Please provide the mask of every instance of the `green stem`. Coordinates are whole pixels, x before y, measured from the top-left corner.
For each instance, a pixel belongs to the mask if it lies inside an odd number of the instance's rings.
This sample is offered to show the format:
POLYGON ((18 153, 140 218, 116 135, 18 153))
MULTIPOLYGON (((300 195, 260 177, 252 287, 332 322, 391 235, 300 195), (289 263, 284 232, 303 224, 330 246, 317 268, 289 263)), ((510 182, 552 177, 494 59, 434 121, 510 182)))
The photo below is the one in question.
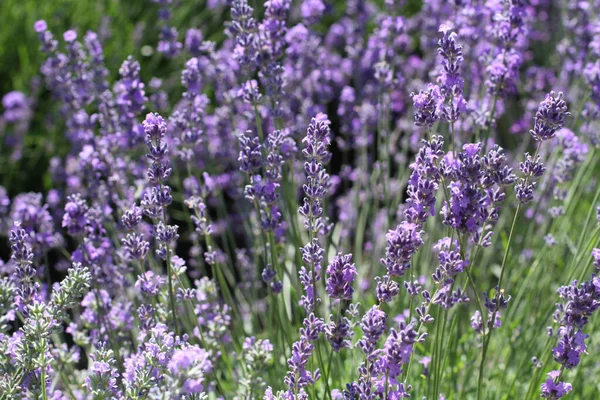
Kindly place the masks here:
MULTIPOLYGON (((166 262, 168 278, 168 287, 169 293, 170 305, 174 327, 175 336, 179 336, 179 330, 176 309, 175 302, 175 298, 173 286, 172 277, 171 255, 171 251, 170 247, 167 247, 166 252, 166 262)), ((167 227, 166 208, 163 208, 163 223, 165 227, 167 227)))
POLYGON ((495 94, 493 100, 492 107, 489 120, 488 122, 489 126, 486 129, 485 136, 483 140, 483 152, 485 155, 487 148, 487 146, 490 134, 492 127, 491 125, 495 114, 498 96, 495 94))
POLYGON ((41 375, 41 382, 42 398, 43 400, 47 400, 46 378, 45 369, 45 354, 42 354, 42 358, 41 375))
MULTIPOLYGON (((500 297, 499 293, 496 293, 496 306, 490 320, 489 318, 487 324, 489 330, 486 337, 483 338, 482 356, 479 368, 479 372, 477 388, 477 399, 480 400, 482 388, 483 374, 487 352, 492 335, 493 329, 499 305, 500 297)), ((497 291, 502 291, 502 287, 503 279, 505 274, 507 261, 509 256, 510 250, 514 235, 514 231, 522 202, 521 204, 520 200, 514 215, 503 260, 502 262, 500 276, 498 282, 497 291)), ((537 146, 533 159, 534 163, 540 151, 542 142, 540 141, 537 146)), ((532 175, 528 174, 525 179, 525 185, 527 185, 532 175)))
MULTIPOLYGON (((484 343, 482 349, 482 356, 479 369, 477 392, 477 400, 481 399, 481 395, 483 374, 488 347, 490 342, 493 330, 493 326, 497 312, 498 304, 500 297, 497 292, 497 303, 493 313, 491 319, 488 319, 488 323, 489 331, 484 340, 484 343)), ((506 268, 505 269, 508 258, 515 228, 521 205, 519 201, 513 220, 508 239, 507 246, 503 259, 497 291, 501 291, 502 284, 506 268)), ((485 326, 484 331, 485 333, 485 326)))

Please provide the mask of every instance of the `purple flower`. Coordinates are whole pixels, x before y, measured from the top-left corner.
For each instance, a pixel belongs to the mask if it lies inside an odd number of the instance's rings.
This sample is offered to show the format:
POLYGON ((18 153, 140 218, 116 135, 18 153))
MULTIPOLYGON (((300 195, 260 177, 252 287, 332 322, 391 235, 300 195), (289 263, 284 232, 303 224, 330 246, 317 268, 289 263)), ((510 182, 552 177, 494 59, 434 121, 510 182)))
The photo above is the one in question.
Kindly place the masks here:
POLYGON ((331 262, 327 268, 326 272, 327 276, 326 287, 327 292, 332 299, 337 299, 352 300, 353 289, 352 284, 355 278, 358 274, 355 265, 350 263, 352 256, 351 254, 343 255, 340 252, 331 262))
POLYGON ((33 254, 30 247, 26 242, 28 236, 25 230, 21 228, 20 222, 16 222, 10 232, 11 258, 15 264, 14 276, 17 282, 15 303, 20 312, 27 314, 28 305, 37 300, 39 289, 39 284, 35 281, 36 271, 33 265, 33 254))
POLYGON ((97 34, 91 31, 88 31, 84 38, 85 45, 89 53, 92 60, 91 66, 94 77, 93 77, 96 87, 97 94, 105 93, 104 92, 108 87, 107 77, 109 73, 105 66, 103 49, 97 34))
POLYGON ((489 92, 495 95, 504 96, 514 93, 517 89, 517 83, 519 79, 519 70, 523 61, 520 52, 513 49, 507 50, 503 49, 494 57, 486 69, 487 77, 485 84, 489 92))
POLYGON ((438 112, 440 103, 444 100, 440 90, 439 86, 430 84, 426 91, 421 90, 418 94, 411 93, 415 110, 414 119, 415 125, 430 128, 434 125, 435 122, 439 120, 440 116, 438 112))
POLYGON ((557 162, 553 172, 553 177, 557 182, 559 184, 563 184, 572 180, 576 169, 585 159, 588 152, 588 145, 582 141, 570 130, 566 128, 562 128, 556 132, 555 140, 562 148, 562 156, 557 162))
MULTIPOLYGON (((566 117, 570 115, 567 109, 566 103, 562 98, 562 91, 556 96, 554 92, 550 92, 540 104, 535 117, 534 128, 530 132, 534 139, 539 142, 537 152, 539 152, 539 147, 543 141, 553 138, 557 132, 562 128, 566 117)), ((545 169, 538 154, 534 159, 526 152, 526 160, 520 164, 520 168, 524 175, 524 178, 519 178, 515 187, 516 196, 519 201, 524 204, 530 202, 533 198, 533 193, 537 183, 535 179, 543 175, 545 169)))
POLYGON ((193 100, 193 98, 202 94, 203 85, 203 81, 201 69, 202 67, 200 63, 199 59, 194 57, 187 61, 183 70, 181 74, 181 83, 187 90, 183 96, 189 99, 189 100, 193 100))
POLYGON ((411 355, 413 351, 413 345, 416 343, 424 340, 425 335, 419 336, 411 324, 408 325, 401 323, 398 331, 392 328, 386 341, 384 349, 385 355, 385 367, 390 378, 394 379, 402 373, 402 366, 410 361, 411 355))
POLYGON ((13 91, 6 94, 2 97, 2 105, 4 109, 3 118, 9 123, 25 122, 30 119, 32 113, 30 101, 23 92, 13 91))
POLYGON ((262 96, 259 90, 258 83, 256 80, 250 80, 243 83, 238 93, 239 96, 243 98, 244 101, 253 105, 258 104, 261 100, 262 96))
POLYGON ((116 364, 113 351, 106 349, 107 343, 100 342, 98 347, 90 356, 92 363, 89 373, 85 380, 84 386, 98 395, 105 398, 118 397, 122 396, 119 390, 118 381, 119 373, 116 364))
POLYGON ((376 291, 376 295, 378 300, 383 303, 391 301, 399 292, 399 287, 398 283, 393 280, 389 275, 384 275, 383 278, 377 277, 375 278, 377 282, 376 291))
POLYGON ((174 351, 172 356, 168 363, 167 367, 173 376, 183 380, 183 393, 190 395, 204 392, 205 388, 204 386, 205 376, 211 372, 213 367, 210 355, 206 350, 196 346, 189 346, 174 351))
MULTIPOLYGON (((42 51, 46 53, 51 53, 55 51, 58 45, 58 43, 53 37, 52 33, 48 29, 47 23, 43 20, 39 20, 34 23, 34 29, 38 35, 39 38, 42 45, 42 51)), ((58 63, 60 59, 53 58, 51 63, 58 63)))
POLYGON ((196 57, 202 54, 202 45, 204 37, 202 31, 198 29, 191 28, 187 30, 184 43, 184 47, 192 56, 196 57))
POLYGON ((567 110, 566 102, 564 101, 562 91, 557 94, 553 91, 545 95, 547 96, 545 98, 540 104, 535 116, 534 128, 530 132, 533 137, 536 141, 544 141, 553 138, 556 132, 563 127, 566 117, 570 115, 570 114, 567 110))
POLYGON ((229 27, 230 32, 234 35, 236 43, 233 53, 234 58, 242 68, 249 68, 256 62, 258 55, 258 40, 257 23, 253 16, 253 8, 249 6, 247 0, 234 0, 231 4, 231 15, 232 21, 229 27))
POLYGON ((131 208, 124 213, 121 218, 121 222, 126 229, 130 231, 135 230, 138 226, 142 218, 142 210, 134 204, 131 208))
POLYGON ((438 79, 440 86, 440 90, 445 99, 438 107, 441 109, 440 116, 444 121, 453 123, 459 119, 460 114, 467 110, 467 104, 463 96, 463 89, 464 83, 460 73, 460 68, 463 62, 462 46, 457 43, 457 34, 453 32, 446 26, 442 25, 439 30, 443 35, 438 44, 438 52, 442 57, 442 62, 443 70, 438 79))
POLYGON ((130 144, 136 144, 143 140, 143 130, 135 122, 136 117, 145 109, 144 105, 147 100, 145 90, 145 86, 140 77, 140 64, 131 57, 128 57, 121 65, 119 72, 121 78, 114 86, 113 90, 115 99, 114 102, 119 114, 119 122, 122 126, 122 130, 121 134, 126 142, 130 144))
MULTIPOLYGON (((264 3, 265 11, 265 15, 261 27, 265 34, 267 40, 262 45, 263 49, 267 47, 270 51, 270 56, 274 59, 282 55, 285 47, 286 21, 291 5, 291 0, 268 0, 264 3)), ((272 68, 272 64, 271 62, 267 68, 272 68)))
POLYGON ((34 23, 34 28, 37 33, 41 33, 47 30, 47 23, 43 20, 39 20, 34 23))
POLYGON ((193 196, 186 200, 186 205, 194 211, 194 215, 190 216, 195 227, 195 231, 200 235, 205 236, 212 234, 212 226, 209 219, 207 207, 203 200, 199 197, 193 197, 193 196))
POLYGON ((301 336, 300 340, 294 343, 292 347, 292 354, 288 361, 289 370, 284 379, 284 382, 289 389, 289 393, 293 393, 299 391, 304 392, 304 388, 315 383, 320 377, 320 373, 318 369, 314 373, 306 369, 307 365, 314 349, 314 346, 310 342, 307 337, 301 336))
POLYGON ((533 178, 541 177, 544 173, 546 169, 541 160, 541 157, 538 155, 535 160, 531 156, 529 153, 525 153, 525 161, 520 163, 520 169, 522 173, 526 176, 535 177, 533 178))
POLYGON ((230 307, 221 300, 216 283, 206 277, 194 282, 196 299, 194 309, 201 331, 196 328, 194 330, 194 335, 198 338, 204 337, 205 344, 215 351, 221 348, 221 343, 229 343, 231 339, 229 332, 231 322, 230 307))
POLYGON ((151 271, 148 271, 143 274, 139 276, 135 284, 135 287, 139 288, 144 295, 152 296, 156 296, 159 292, 166 282, 166 279, 156 274, 151 271))
POLYGON ((524 179, 520 178, 515 186, 516 197, 521 203, 525 204, 533 200, 534 194, 534 190, 538 182, 528 182, 524 179))
POLYGON ((63 35, 65 41, 69 43, 75 41, 77 38, 77 33, 73 30, 67 30, 63 35))
POLYGON ((387 314, 380 310, 378 306, 374 306, 366 312, 361 321, 360 326, 363 333, 363 338, 359 340, 358 345, 368 358, 370 357, 375 350, 377 343, 387 328, 387 314))
POLYGON ((178 33, 175 27, 169 26, 169 21, 171 18, 171 11, 169 8, 174 3, 170 1, 155 0, 153 1, 162 5, 159 11, 159 18, 162 24, 161 29, 157 51, 169 58, 173 58, 179 55, 183 46, 181 42, 178 41, 178 33))
POLYGON ((544 241, 545 241, 547 246, 550 247, 554 247, 552 246, 556 245, 556 240, 552 234, 548 234, 544 236, 544 241))
POLYGON ((592 256, 594 260, 594 266, 598 269, 600 269, 600 248, 594 248, 592 251, 592 256))
POLYGON ((583 333, 580 330, 573 334, 573 330, 568 328, 560 330, 562 331, 559 333, 560 337, 557 346, 552 349, 554 360, 560 364, 564 365, 567 369, 571 369, 579 365, 581 355, 585 353, 587 347, 584 340, 590 336, 583 333))
POLYGON ((66 227, 69 234, 73 236, 80 236, 83 234, 88 223, 87 216, 88 208, 86 203, 79 194, 68 196, 65 208, 65 213, 63 216, 62 227, 66 227))
MULTIPOLYGON (((590 316, 600 308, 600 279, 593 274, 591 279, 581 283, 574 281, 568 286, 561 287, 557 291, 562 301, 556 305, 556 311, 552 317, 559 323, 560 327, 557 332, 558 340, 557 345, 552 349, 554 360, 567 369, 571 369, 579 365, 581 355, 586 353, 586 345, 585 341, 589 336, 583 332, 590 316)), ((554 372, 542 387, 542 397, 551 398, 559 398, 565 395, 572 387, 568 384, 564 384, 558 381, 560 375, 558 371, 554 372)))
POLYGON ((418 225, 404 221, 394 230, 390 230, 386 235, 387 246, 386 247, 386 254, 385 258, 381 259, 381 263, 385 266, 390 277, 399 276, 403 276, 406 269, 410 268, 411 257, 416 253, 417 249, 423 245, 422 232, 418 225))
POLYGON ((484 306, 491 312, 496 312, 502 309, 506 309, 509 303, 512 298, 510 295, 507 298, 503 289, 498 290, 498 287, 496 287, 494 293, 494 297, 490 299, 487 292, 484 293, 484 306))
POLYGON ((410 296, 418 296, 422 288, 418 281, 414 280, 416 281, 411 282, 409 281, 405 281, 404 284, 405 288, 410 296))
POLYGON ((240 163, 240 170, 249 174, 252 174, 258 171, 262 165, 262 160, 261 145, 258 137, 250 137, 251 132, 249 131, 239 137, 240 149, 238 160, 240 163))
POLYGON ((481 314, 478 310, 476 310, 473 315, 470 319, 471 326, 473 330, 477 333, 481 334, 483 331, 483 322, 481 314))
POLYGON ((560 375, 560 371, 556 370, 548 373, 549 378, 541 386, 541 397, 551 399, 559 399, 563 397, 567 394, 572 390, 572 386, 570 383, 560 382, 556 382, 560 375))
MULTIPOLYGON (((159 185, 168 179, 172 172, 168 158, 168 146, 165 137, 167 126, 163 118, 158 114, 148 113, 145 119, 142 123, 146 137, 146 141, 149 151, 147 156, 151 163, 148 169, 147 176, 150 183, 154 185, 159 185)), ((164 193, 158 194, 160 200, 164 193)))
POLYGON ((27 240, 36 256, 40 256, 42 251, 54 247, 62 242, 62 238, 55 231, 55 225, 47 204, 43 204, 43 199, 41 194, 37 193, 25 193, 17 195, 13 200, 10 217, 12 221, 20 221, 21 227, 26 231, 28 236, 27 240))
POLYGON ((322 16, 325 10, 325 6, 322 0, 304 0, 301 7, 301 15, 303 19, 308 23, 306 24, 312 24, 318 22, 322 16))
POLYGON ((409 197, 406 202, 407 207, 404 212, 406 219, 410 222, 421 225, 424 224, 428 217, 435 214, 436 193, 440 179, 440 172, 438 165, 443 154, 442 148, 443 141, 441 136, 433 136, 430 141, 422 140, 422 145, 417 154, 414 162, 409 166, 412 171, 408 182, 407 193, 409 197))
POLYGON ((344 317, 339 319, 339 321, 335 322, 333 320, 333 316, 331 316, 332 321, 324 327, 324 332, 327 339, 331 345, 333 350, 337 352, 344 348, 351 348, 352 344, 350 340, 353 334, 350 322, 347 318, 344 317))
POLYGON ((300 249, 305 267, 302 267, 299 273, 300 279, 306 294, 302 296, 301 301, 307 312, 314 312, 315 305, 321 300, 317 297, 315 283, 318 282, 321 278, 320 272, 322 267, 321 263, 323 259, 324 249, 319 245, 318 241, 315 237, 312 242, 300 249))
POLYGON ((438 284, 446 284, 451 283, 455 280, 453 278, 459 273, 464 271, 464 269, 468 266, 469 262, 468 260, 463 260, 460 253, 460 247, 456 245, 454 249, 451 249, 450 243, 450 238, 446 238, 448 244, 443 246, 442 250, 438 254, 439 265, 436 270, 432 275, 434 281, 438 284))

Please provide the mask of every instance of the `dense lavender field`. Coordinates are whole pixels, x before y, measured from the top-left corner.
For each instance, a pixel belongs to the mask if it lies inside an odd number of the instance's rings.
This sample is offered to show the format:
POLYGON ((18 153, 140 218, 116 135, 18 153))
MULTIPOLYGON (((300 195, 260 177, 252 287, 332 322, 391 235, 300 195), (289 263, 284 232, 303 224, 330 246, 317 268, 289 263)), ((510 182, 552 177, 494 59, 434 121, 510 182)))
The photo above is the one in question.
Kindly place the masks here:
POLYGON ((594 399, 600 398, 600 314, 600 210, 600 1, 514 0, 344 0, 149 0, 57 1, 4 0, 0 6, 0 90, 0 389, 0 399, 144 399, 327 400, 594 399))

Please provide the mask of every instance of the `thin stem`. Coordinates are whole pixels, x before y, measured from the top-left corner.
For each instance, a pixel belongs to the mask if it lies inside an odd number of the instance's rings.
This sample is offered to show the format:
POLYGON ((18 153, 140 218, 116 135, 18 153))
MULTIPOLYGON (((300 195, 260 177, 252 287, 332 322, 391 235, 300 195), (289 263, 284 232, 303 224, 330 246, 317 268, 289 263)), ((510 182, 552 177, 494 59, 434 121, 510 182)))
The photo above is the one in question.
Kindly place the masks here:
POLYGON ((257 130, 257 133, 262 144, 264 141, 264 135, 262 127, 262 123, 259 111, 257 106, 256 104, 253 106, 254 110, 255 118, 257 130))
POLYGON ((109 341, 112 348, 113 353, 119 367, 120 371, 124 371, 124 367, 121 358, 118 347, 116 347, 117 343, 113 336, 112 331, 106 321, 105 316, 103 312, 104 307, 103 302, 101 304, 101 298, 99 294, 100 289, 96 289, 94 292, 98 310, 98 336, 100 336, 104 323, 104 329, 108 337, 108 341, 109 341))
MULTIPOLYGON (((324 376, 326 381, 328 381, 330 375, 330 371, 332 360, 333 350, 333 346, 331 346, 331 347, 328 358, 328 367, 326 371, 324 371, 324 376)), ((341 320, 341 311, 342 301, 341 299, 339 300, 337 316, 336 320, 338 321, 336 323, 338 326, 341 320)))
POLYGON ((443 359, 442 355, 443 341, 443 337, 441 333, 446 331, 447 319, 447 310, 440 307, 438 318, 443 318, 440 322, 441 326, 441 330, 436 338, 437 350, 436 349, 437 359, 437 367, 435 385, 435 394, 434 399, 439 397, 441 378, 443 369, 443 359))
POLYGON ((41 374, 42 398, 43 400, 47 400, 46 376, 45 369, 45 353, 46 352, 42 351, 42 359, 41 374))
POLYGON ((491 130, 491 125, 495 114, 498 96, 499 95, 495 94, 493 100, 492 107, 489 120, 488 121, 489 126, 487 127, 483 141, 483 153, 486 153, 488 143, 491 130))
MULTIPOLYGON (((169 293, 170 305, 174 327, 175 336, 179 336, 179 330, 175 302, 175 298, 172 279, 171 253, 171 248, 167 246, 166 251, 166 262, 168 278, 168 287, 169 293)), ((166 207, 163 207, 163 216, 162 214, 163 223, 166 229, 167 224, 166 211, 166 207)))
MULTIPOLYGON (((487 323, 489 331, 483 341, 482 352, 482 357, 480 363, 477 390, 477 400, 481 399, 481 394, 483 377, 483 373, 487 352, 493 331, 493 327, 499 306, 500 299, 500 295, 496 292, 496 304, 491 319, 488 319, 487 323)), ((502 287, 503 279, 505 274, 507 261, 509 256, 511 246, 513 239, 515 226, 518 219, 521 204, 520 200, 514 215, 505 252, 502 262, 500 276, 498 282, 497 291, 502 291, 502 287)), ((535 161, 539 153, 542 141, 540 141, 537 146, 533 159, 535 161)), ((527 185, 532 174, 528 174, 525 179, 525 185, 527 185)))
MULTIPOLYGON (((498 298, 497 303, 491 318, 487 323, 489 331, 484 340, 484 343, 482 349, 482 356, 479 369, 477 399, 481 398, 482 381, 483 377, 483 371, 488 348, 491 338, 493 330, 493 325, 495 321, 500 296, 497 294, 498 298)), ((506 268, 505 268, 509 253, 512 242, 513 235, 520 209, 521 204, 520 201, 515 212, 515 213, 510 231, 506 249, 502 263, 500 277, 498 283, 498 291, 502 291, 501 287, 506 268)))
POLYGON ((385 394, 384 399, 386 400, 388 399, 389 383, 389 370, 387 370, 385 376, 385 394))
POLYGON ((455 139, 455 135, 454 122, 453 120, 450 124, 451 135, 452 141, 452 147, 453 159, 456 160, 456 154, 455 139))
MULTIPOLYGON (((414 357, 413 358, 414 353, 413 351, 410 355, 408 365, 406 369, 406 375, 404 380, 404 384, 406 384, 413 361, 414 357)), ((435 291, 431 297, 431 300, 427 305, 425 312, 425 314, 428 314, 431 308, 432 303, 433 305, 433 300, 436 296, 440 289, 440 287, 438 284, 435 291)), ((421 329, 424 325, 424 322, 420 322, 420 323, 416 331, 418 335, 420 333, 421 329)))

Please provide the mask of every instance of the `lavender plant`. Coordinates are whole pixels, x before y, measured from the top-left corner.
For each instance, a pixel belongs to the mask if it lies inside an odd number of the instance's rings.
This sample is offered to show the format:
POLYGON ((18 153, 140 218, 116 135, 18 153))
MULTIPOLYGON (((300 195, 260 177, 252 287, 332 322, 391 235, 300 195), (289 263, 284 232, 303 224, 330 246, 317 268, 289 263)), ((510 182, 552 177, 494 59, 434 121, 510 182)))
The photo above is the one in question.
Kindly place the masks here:
POLYGON ((0 399, 149 399, 330 400, 599 398, 600 387, 593 379, 600 371, 593 359, 600 323, 600 212, 598 119, 600 115, 600 2, 505 1, 371 1, 271 0, 263 2, 209 0, 195 18, 184 1, 144 0, 146 22, 132 38, 141 48, 122 58, 111 44, 119 30, 108 34, 103 27, 73 26, 62 33, 55 17, 27 27, 39 42, 39 76, 29 90, 7 92, 2 98, 0 164, 12 168, 31 156, 31 130, 42 120, 65 145, 63 152, 51 146, 45 175, 27 170, 28 180, 39 181, 40 192, 16 190, 10 173, 0 187, 0 235, 5 239, 0 262, 0 399))

